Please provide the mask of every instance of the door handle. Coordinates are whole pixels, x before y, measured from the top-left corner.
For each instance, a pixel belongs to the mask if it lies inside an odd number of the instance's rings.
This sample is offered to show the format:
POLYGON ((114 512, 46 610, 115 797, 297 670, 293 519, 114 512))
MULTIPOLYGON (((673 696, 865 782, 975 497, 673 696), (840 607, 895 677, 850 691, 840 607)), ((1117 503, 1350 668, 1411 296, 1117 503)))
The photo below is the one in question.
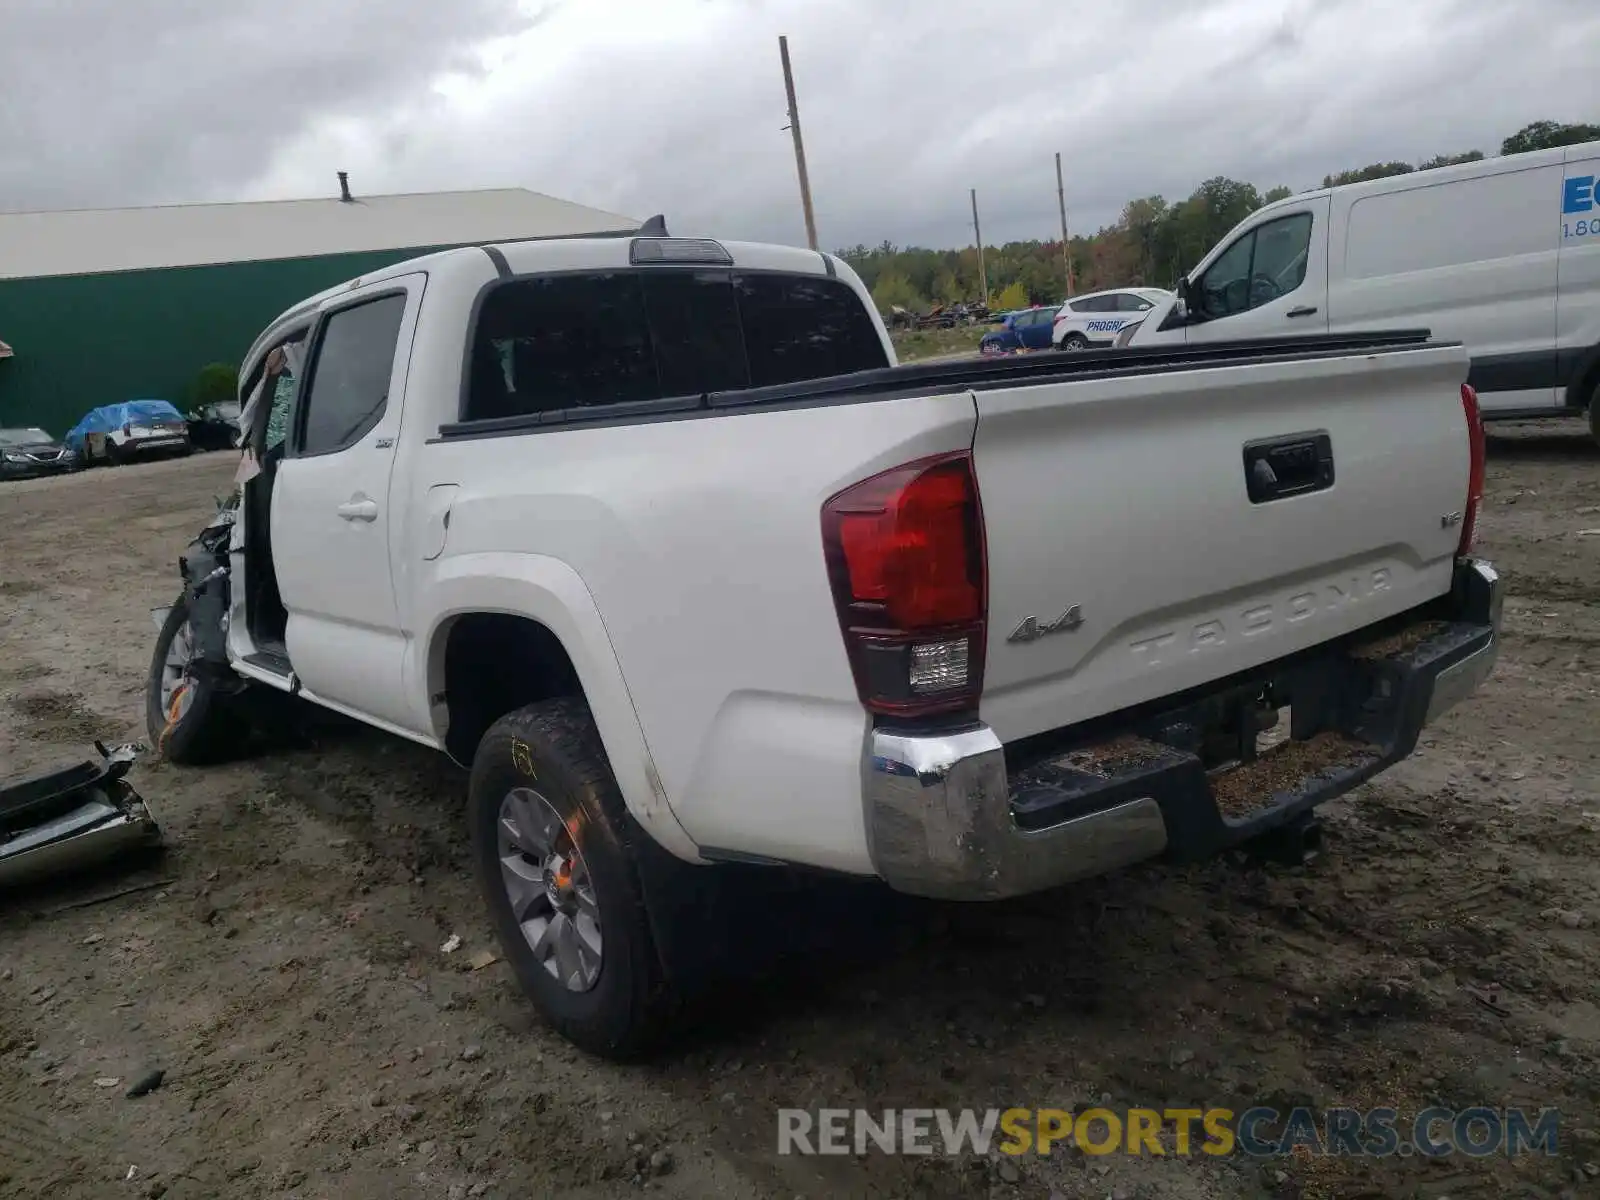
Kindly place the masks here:
POLYGON ((1295 318, 1313 315, 1318 312, 1318 308, 1314 306, 1298 306, 1289 310, 1286 315, 1289 318, 1295 318))
POLYGON ((353 499, 348 502, 338 505, 337 511, 339 516, 348 521, 363 521, 370 522, 375 520, 378 514, 378 508, 376 503, 369 499, 353 499))

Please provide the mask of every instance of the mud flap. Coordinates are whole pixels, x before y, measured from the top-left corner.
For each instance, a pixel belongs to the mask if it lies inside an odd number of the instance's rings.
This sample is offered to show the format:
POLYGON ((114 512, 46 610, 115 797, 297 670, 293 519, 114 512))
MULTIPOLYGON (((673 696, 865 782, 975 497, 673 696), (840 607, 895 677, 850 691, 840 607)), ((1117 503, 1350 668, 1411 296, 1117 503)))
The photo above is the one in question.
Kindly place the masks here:
POLYGON ((0 783, 0 888, 25 883, 103 863, 132 850, 153 846, 160 840, 160 830, 144 801, 124 779, 142 747, 130 745, 109 749, 96 742, 101 761, 89 760, 39 776, 0 783))

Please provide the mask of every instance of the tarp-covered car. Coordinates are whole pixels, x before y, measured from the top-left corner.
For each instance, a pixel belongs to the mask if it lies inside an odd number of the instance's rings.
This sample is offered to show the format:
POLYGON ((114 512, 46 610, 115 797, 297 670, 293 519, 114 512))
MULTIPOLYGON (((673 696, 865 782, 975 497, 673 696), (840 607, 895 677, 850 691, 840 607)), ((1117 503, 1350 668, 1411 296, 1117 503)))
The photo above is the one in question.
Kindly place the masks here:
POLYGON ((58 474, 78 469, 80 464, 77 455, 43 429, 35 427, 21 428, 0 428, 0 479, 15 479, 58 474))
POLYGON ((187 455, 192 449, 187 420, 169 401, 145 398, 94 408, 66 434, 65 441, 86 465, 123 462, 132 459, 172 454, 187 455))

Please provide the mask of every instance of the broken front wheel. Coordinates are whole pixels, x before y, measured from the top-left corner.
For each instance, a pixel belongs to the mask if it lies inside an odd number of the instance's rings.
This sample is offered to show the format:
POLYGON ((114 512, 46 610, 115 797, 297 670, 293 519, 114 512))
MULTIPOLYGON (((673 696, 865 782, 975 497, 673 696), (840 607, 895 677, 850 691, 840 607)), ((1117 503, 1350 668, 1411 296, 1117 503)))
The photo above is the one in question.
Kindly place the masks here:
POLYGON ((238 753, 245 741, 246 725, 237 709, 237 697, 230 694, 214 671, 197 662, 186 594, 180 597, 167 612, 156 641, 146 688, 146 719, 150 742, 167 760, 184 765, 216 762, 238 753))

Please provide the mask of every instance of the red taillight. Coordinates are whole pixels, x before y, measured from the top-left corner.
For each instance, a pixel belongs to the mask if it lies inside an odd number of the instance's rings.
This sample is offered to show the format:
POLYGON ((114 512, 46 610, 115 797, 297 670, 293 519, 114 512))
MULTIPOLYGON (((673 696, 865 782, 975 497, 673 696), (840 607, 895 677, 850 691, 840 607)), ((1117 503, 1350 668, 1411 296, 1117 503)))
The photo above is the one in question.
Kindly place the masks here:
POLYGON ((918 715, 974 707, 981 691, 986 607, 986 574, 981 512, 970 454, 961 453, 916 461, 879 474, 832 497, 822 508, 823 539, 835 602, 861 700, 870 711, 887 715, 918 715))
POLYGON ((1471 385, 1464 383, 1461 387, 1462 404, 1468 432, 1470 459, 1468 492, 1463 510, 1462 529, 1457 551, 1459 555, 1469 554, 1474 546, 1477 519, 1484 491, 1486 468, 1486 451, 1484 427, 1477 393, 1471 385))

